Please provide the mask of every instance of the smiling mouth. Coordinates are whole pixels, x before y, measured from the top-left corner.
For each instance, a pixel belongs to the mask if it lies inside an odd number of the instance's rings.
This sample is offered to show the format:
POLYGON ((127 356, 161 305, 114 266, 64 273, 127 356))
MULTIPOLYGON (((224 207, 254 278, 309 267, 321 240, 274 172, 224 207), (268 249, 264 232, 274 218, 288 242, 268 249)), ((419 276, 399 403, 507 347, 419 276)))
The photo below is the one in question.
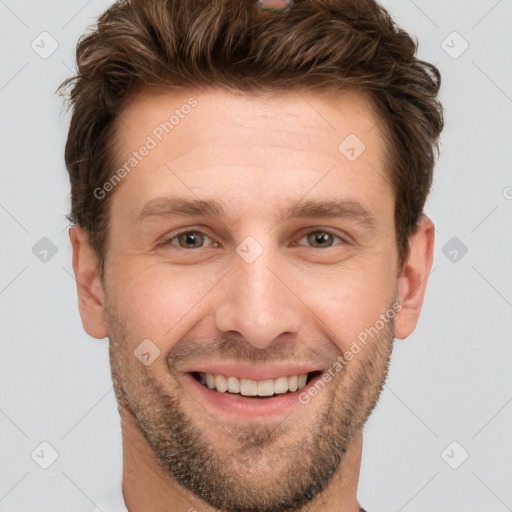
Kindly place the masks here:
POLYGON ((321 371, 315 371, 307 373, 296 375, 280 377, 276 379, 255 380, 251 379, 240 379, 236 377, 198 372, 191 372, 190 375, 198 382, 211 390, 221 393, 257 398, 271 398, 279 395, 290 394, 301 390, 313 379, 322 373, 321 371))

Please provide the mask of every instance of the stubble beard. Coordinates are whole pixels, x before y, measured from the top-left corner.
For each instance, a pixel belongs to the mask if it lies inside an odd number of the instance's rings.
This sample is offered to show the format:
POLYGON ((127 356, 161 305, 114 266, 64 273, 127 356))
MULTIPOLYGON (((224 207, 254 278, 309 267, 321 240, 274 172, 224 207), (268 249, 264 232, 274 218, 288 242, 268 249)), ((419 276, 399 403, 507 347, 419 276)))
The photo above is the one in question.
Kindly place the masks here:
POLYGON ((329 485, 337 472, 342 472, 346 452, 356 434, 361 430, 377 403, 387 377, 392 350, 394 323, 392 317, 384 327, 335 377, 319 394, 330 394, 319 413, 306 425, 301 425, 299 438, 293 423, 293 414, 279 425, 251 423, 239 429, 225 429, 230 435, 230 446, 218 446, 208 440, 207 433, 191 419, 185 411, 182 401, 191 399, 178 380, 175 393, 170 393, 155 377, 132 353, 136 345, 123 328, 109 315, 109 353, 113 383, 118 405, 133 417, 138 428, 150 446, 160 467, 185 489, 217 510, 225 512, 279 512, 304 511, 329 485), (286 441, 292 428, 296 441, 291 444, 286 441))

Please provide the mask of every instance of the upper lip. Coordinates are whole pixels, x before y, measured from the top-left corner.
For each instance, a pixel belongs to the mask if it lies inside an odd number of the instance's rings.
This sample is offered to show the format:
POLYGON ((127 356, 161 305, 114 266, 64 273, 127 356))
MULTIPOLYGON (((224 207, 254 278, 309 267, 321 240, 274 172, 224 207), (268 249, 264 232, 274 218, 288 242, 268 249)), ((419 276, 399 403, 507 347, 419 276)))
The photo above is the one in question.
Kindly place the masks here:
POLYGON ((206 373, 214 375, 223 375, 227 377, 235 377, 239 379, 263 380, 270 379, 276 379, 283 376, 287 377, 295 375, 299 375, 317 371, 324 371, 317 366, 305 363, 283 363, 270 366, 259 366, 240 363, 220 362, 216 363, 208 362, 196 364, 185 373, 206 373))

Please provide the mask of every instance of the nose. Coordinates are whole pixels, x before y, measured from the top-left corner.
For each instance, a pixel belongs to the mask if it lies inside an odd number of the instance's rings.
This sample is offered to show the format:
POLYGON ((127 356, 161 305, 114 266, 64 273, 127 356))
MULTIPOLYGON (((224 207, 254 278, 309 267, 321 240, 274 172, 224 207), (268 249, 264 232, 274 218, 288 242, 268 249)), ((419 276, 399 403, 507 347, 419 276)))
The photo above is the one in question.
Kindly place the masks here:
POLYGON ((227 274, 222 283, 222 297, 217 307, 215 315, 217 328, 227 335, 241 338, 256 348, 261 349, 266 349, 280 336, 285 333, 294 335, 299 332, 304 316, 301 307, 302 303, 288 287, 290 285, 287 281, 281 267, 277 264, 275 258, 272 264, 265 251, 254 262, 248 263, 236 255, 235 260, 235 268, 227 274))

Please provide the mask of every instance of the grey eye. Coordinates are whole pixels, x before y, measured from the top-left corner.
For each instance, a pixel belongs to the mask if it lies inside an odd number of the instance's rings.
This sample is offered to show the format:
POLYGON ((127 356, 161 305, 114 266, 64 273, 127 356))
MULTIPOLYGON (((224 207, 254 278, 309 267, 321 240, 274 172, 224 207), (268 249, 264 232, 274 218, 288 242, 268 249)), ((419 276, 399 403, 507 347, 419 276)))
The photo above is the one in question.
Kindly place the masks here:
POLYGON ((330 233, 323 231, 315 231, 307 235, 308 241, 313 247, 320 248, 331 247, 334 243, 333 239, 338 237, 330 233))
POLYGON ((177 238, 179 243, 180 247, 185 248, 197 248, 203 246, 205 236, 201 233, 196 231, 188 231, 190 232, 185 232, 178 235, 174 238, 177 238))

